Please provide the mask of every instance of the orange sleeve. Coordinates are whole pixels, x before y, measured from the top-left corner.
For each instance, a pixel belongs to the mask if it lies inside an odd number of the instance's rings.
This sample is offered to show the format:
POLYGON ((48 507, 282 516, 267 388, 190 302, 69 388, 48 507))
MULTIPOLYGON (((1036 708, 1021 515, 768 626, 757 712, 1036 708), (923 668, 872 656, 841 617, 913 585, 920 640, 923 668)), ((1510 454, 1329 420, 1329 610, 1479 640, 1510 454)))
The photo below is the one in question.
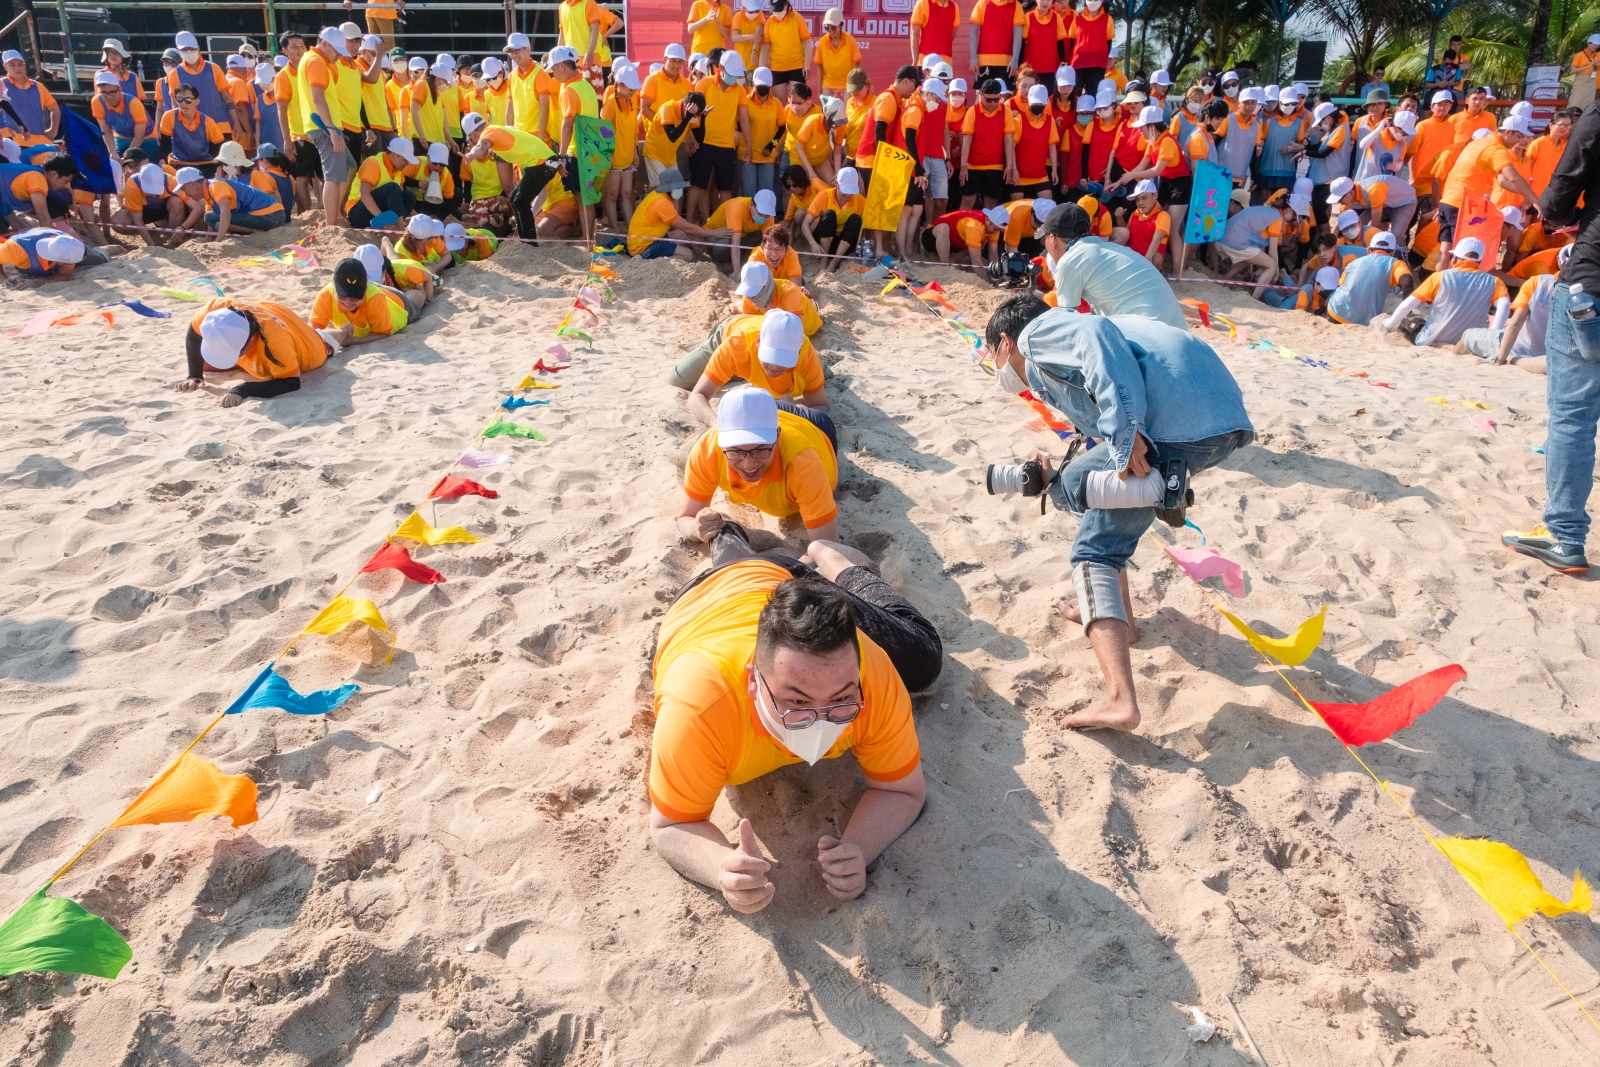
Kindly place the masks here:
POLYGON ((1284 228, 1282 219, 1281 218, 1266 226, 1262 233, 1262 237, 1266 238, 1277 237, 1281 239, 1284 235, 1284 228))
MULTIPOLYGON (((1021 119, 1015 112, 1010 109, 1004 109, 1004 113, 1006 117, 1005 126, 1005 133, 1010 136, 1015 140, 1020 134, 1020 129, 1021 119)), ((1017 8, 1020 18, 1020 3, 1017 8)))
POLYGON ((692 448, 685 468, 684 489, 687 496, 691 499, 704 504, 709 504, 719 485, 718 471, 722 459, 716 455, 715 430, 709 430, 700 437, 692 448))
POLYGON ((329 70, 327 65, 320 55, 315 55, 309 50, 301 60, 307 85, 326 88, 329 84, 329 70))
POLYGON ((1375 211, 1386 203, 1388 192, 1387 183, 1377 182, 1367 193, 1369 208, 1375 211))
POLYGON ((1538 279, 1534 278, 1523 282, 1519 288, 1518 292, 1511 305, 1513 310, 1528 307, 1538 288, 1538 279))
POLYGON ((1175 140, 1170 138, 1162 138, 1158 150, 1158 162, 1164 170, 1177 165, 1181 159, 1181 152, 1175 140))
POLYGON ((653 804, 664 816, 678 822, 697 822, 709 817, 738 756, 740 729, 738 704, 717 667, 692 651, 678 657, 663 675, 653 737, 648 789, 653 804))
POLYGON ((211 68, 215 85, 219 93, 226 97, 231 95, 228 83, 229 80, 219 65, 212 63, 211 68))
POLYGON ((137 127, 144 127, 148 122, 148 113, 140 100, 136 98, 132 98, 129 102, 129 110, 137 127))
POLYGON ((357 174, 357 182, 375 186, 379 183, 380 175, 378 156, 374 155, 369 157, 360 164, 357 174))
POLYGON ((1432 274, 1414 289, 1412 296, 1416 297, 1421 303, 1432 303, 1438 292, 1443 271, 1432 274))
POLYGON ((927 26, 929 18, 929 0, 917 0, 910 19, 910 24, 914 26, 927 26))
POLYGON ((0 244, 0 264, 9 265, 20 269, 28 267, 30 263, 27 255, 17 243, 9 240, 0 244))
POLYGON ((874 105, 873 118, 877 120, 889 122, 894 119, 897 106, 892 93, 884 93, 879 96, 874 105))
POLYGON ((314 302, 310 317, 311 325, 317 329, 322 329, 330 326, 333 306, 332 286, 325 286, 319 292, 314 302))
POLYGON ((818 218, 827 208, 827 201, 829 197, 828 190, 814 196, 806 212, 813 218, 818 218))
POLYGON ((715 350, 704 372, 705 376, 719 388, 735 377, 743 377, 747 353, 742 338, 736 335, 726 337, 715 350))
POLYGON ((966 114, 962 122, 961 131, 964 135, 972 135, 975 131, 975 117, 978 109, 974 107, 968 109, 966 114))
POLYGON ((861 636, 861 685, 867 710, 856 720, 853 750, 866 778, 878 782, 900 781, 920 766, 920 749, 912 716, 909 695, 885 652, 866 637, 861 636))
POLYGON ((225 203, 231 211, 236 211, 238 207, 236 195, 234 189, 225 182, 213 180, 206 185, 206 199, 220 205, 225 203))
POLYGON ((368 323, 371 333, 385 336, 393 334, 396 330, 392 313, 395 307, 392 303, 393 297, 386 292, 380 291, 377 295, 367 297, 365 309, 368 323))
POLYGON ((167 109, 163 114, 158 125, 158 133, 163 136, 172 136, 174 127, 175 117, 178 111, 171 109, 167 109))
POLYGON ((1169 212, 1162 210, 1157 213, 1155 220, 1155 226, 1157 230, 1164 234, 1170 235, 1171 231, 1171 218, 1169 212))
POLYGON ((42 82, 36 82, 38 89, 41 107, 46 108, 55 107, 59 105, 56 100, 47 88, 42 82))
POLYGON ((1486 163, 1497 174, 1507 166, 1515 167, 1515 158, 1510 151, 1499 145, 1488 146, 1480 157, 1480 163, 1486 163))
POLYGON ((794 456, 784 471, 785 485, 788 494, 797 506, 804 524, 813 529, 833 520, 838 514, 831 486, 821 460, 814 450, 808 449, 794 456))
POLYGON ((1509 292, 1503 280, 1496 277, 1495 287, 1495 291, 1493 299, 1494 302, 1509 298, 1509 292))
POLYGON ((97 120, 104 120, 106 116, 105 108, 99 95, 97 93, 91 100, 91 112, 93 117, 97 120))
POLYGON ((822 390, 825 380, 819 357, 811 341, 807 339, 802 346, 799 359, 795 369, 804 384, 806 391, 811 392, 822 390))
POLYGON ((219 125, 208 116, 204 118, 204 126, 208 142, 215 144, 221 143, 224 139, 224 135, 219 125))
POLYGON ((673 206, 670 197, 655 200, 653 207, 656 217, 655 222, 669 225, 679 220, 679 215, 673 206))

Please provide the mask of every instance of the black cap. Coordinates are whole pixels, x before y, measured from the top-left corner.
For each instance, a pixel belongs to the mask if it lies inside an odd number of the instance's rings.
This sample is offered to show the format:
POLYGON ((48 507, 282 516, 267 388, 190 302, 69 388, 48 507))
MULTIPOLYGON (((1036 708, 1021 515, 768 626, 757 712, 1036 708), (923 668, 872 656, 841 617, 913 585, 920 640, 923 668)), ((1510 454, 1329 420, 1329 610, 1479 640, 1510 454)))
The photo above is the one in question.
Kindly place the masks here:
POLYGON ((336 295, 341 299, 357 299, 365 297, 367 291, 368 279, 367 271, 359 260, 352 258, 346 258, 338 263, 334 270, 334 286, 336 295))
POLYGON ((1041 240, 1048 236, 1055 236, 1066 241, 1072 241, 1087 235, 1090 229, 1090 220, 1086 211, 1076 203, 1069 202, 1055 206, 1036 230, 1035 236, 1041 240))

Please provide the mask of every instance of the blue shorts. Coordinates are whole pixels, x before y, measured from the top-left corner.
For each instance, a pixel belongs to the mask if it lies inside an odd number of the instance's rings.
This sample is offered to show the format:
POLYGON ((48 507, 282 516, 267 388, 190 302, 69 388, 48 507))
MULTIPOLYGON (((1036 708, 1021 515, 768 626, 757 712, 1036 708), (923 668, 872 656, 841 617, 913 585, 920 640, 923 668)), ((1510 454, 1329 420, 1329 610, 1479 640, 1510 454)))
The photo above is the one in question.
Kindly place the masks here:
MULTIPOLYGON (((259 216, 238 212, 231 213, 229 225, 236 225, 259 231, 270 230, 285 223, 284 211, 280 208, 270 214, 259 216)), ((216 226, 219 221, 219 212, 214 209, 204 214, 204 221, 209 225, 216 226)))
POLYGON ((677 247, 675 242, 662 239, 656 239, 636 257, 645 260, 659 258, 670 258, 675 254, 677 247))

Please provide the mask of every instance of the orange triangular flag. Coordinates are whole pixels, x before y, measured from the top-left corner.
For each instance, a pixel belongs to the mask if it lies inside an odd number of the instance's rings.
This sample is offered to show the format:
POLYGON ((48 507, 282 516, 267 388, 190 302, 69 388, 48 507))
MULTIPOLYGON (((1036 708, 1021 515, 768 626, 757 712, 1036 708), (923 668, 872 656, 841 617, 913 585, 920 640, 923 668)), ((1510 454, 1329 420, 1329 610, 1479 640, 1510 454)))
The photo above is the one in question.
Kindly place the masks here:
POLYGON ((171 765, 110 825, 114 827, 190 821, 207 816, 227 816, 236 828, 256 821, 258 817, 256 808, 257 786, 247 775, 225 775, 213 764, 186 751, 171 765))

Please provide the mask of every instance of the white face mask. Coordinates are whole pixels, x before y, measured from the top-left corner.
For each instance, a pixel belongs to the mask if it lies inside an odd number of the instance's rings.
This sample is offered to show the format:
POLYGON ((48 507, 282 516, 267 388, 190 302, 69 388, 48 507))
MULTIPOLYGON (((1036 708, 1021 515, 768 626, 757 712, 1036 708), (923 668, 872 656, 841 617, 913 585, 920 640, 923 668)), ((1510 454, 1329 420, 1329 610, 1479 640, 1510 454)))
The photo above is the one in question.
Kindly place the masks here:
POLYGON ((1027 382, 1017 373, 1008 360, 999 367, 996 377, 996 385, 999 390, 1010 395, 1015 395, 1029 389, 1027 382))
POLYGON ((1196 101, 1191 101, 1186 103, 1185 107, 1189 113, 1198 115, 1202 109, 1201 103, 1196 101))
POLYGON ((1092 11, 1098 11, 1102 5, 1102 0, 1086 0, 1086 8, 1092 11))
POLYGON ((1229 84, 1223 88, 1224 95, 1231 98, 1238 95, 1239 90, 1236 84, 1229 84))
POLYGON ((768 732, 779 745, 813 767, 834 745, 851 724, 836 724, 821 718, 805 729, 793 730, 785 727, 776 708, 767 697, 767 686, 758 683, 753 663, 747 672, 749 693, 760 720, 768 732))
POLYGON ((199 59, 200 53, 198 49, 185 49, 179 51, 185 63, 194 63, 199 59))

